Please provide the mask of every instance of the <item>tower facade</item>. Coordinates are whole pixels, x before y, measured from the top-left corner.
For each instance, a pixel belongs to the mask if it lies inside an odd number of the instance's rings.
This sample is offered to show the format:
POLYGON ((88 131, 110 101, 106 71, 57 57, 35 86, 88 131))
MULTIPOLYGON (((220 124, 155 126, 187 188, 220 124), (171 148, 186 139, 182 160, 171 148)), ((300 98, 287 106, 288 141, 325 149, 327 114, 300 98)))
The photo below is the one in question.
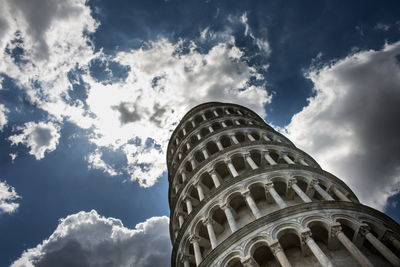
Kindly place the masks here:
POLYGON ((313 158, 299 149, 287 138, 270 127, 254 112, 242 106, 224 103, 211 102, 200 105, 190 110, 183 118, 171 136, 167 152, 170 216, 170 235, 173 246, 171 267, 213 266, 218 267, 264 266, 400 266, 399 252, 400 248, 399 236, 400 226, 385 214, 361 204, 348 186, 335 176, 323 170, 313 158))

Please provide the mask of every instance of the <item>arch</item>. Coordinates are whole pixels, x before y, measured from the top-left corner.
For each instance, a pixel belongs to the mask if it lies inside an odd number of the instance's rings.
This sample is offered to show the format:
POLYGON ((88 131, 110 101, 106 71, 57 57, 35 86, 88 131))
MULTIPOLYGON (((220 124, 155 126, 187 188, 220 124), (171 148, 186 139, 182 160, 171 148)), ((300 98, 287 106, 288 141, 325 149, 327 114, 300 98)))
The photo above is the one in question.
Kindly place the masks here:
POLYGON ((236 139, 240 142, 238 143, 242 143, 246 141, 246 139, 245 135, 241 132, 236 132, 235 135, 236 139))
POLYGON ((214 165, 214 169, 219 177, 223 180, 227 179, 231 177, 231 175, 228 168, 225 163, 226 162, 219 162, 214 165))
POLYGON ((220 140, 221 143, 224 148, 230 147, 232 145, 231 140, 229 136, 224 135, 224 136, 221 137, 220 140))
POLYGON ((203 119, 201 115, 197 115, 194 117, 194 121, 199 124, 203 121, 203 119))
POLYGON ((221 263, 221 266, 226 267, 236 267, 243 266, 242 264, 241 266, 241 259, 244 257, 242 252, 235 250, 237 251, 233 251, 227 255, 221 263), (237 265, 237 261, 238 263, 239 261, 240 265, 237 265))
POLYGON ((203 137, 207 136, 210 132, 208 128, 209 127, 205 127, 200 130, 200 135, 203 137))
POLYGON ((197 151, 194 153, 194 157, 196 161, 200 163, 204 161, 205 159, 204 155, 201 151, 197 151))
POLYGON ((211 119, 215 117, 213 113, 212 114, 211 110, 206 110, 204 114, 207 119, 211 119))
POLYGON ((215 142, 211 141, 206 144, 206 148, 209 154, 212 155, 218 152, 219 152, 218 146, 217 146, 215 142))
POLYGON ((214 122, 211 126, 214 131, 216 131, 222 128, 222 125, 218 122, 214 122))
POLYGON ((235 154, 231 157, 231 161, 232 163, 239 175, 243 173, 246 169, 246 165, 245 160, 242 154, 235 154))

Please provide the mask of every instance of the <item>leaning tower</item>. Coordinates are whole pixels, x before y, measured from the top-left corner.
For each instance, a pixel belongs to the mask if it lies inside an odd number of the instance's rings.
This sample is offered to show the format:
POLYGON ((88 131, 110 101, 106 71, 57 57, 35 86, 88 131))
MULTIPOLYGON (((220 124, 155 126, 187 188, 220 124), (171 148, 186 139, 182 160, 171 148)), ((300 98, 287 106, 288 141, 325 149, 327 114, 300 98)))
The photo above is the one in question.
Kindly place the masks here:
POLYGON ((171 136, 167 152, 170 216, 170 235, 173 246, 171 267, 213 266, 218 267, 266 266, 400 266, 400 226, 385 214, 361 204, 348 186, 335 176, 323 170, 313 158, 296 147, 292 142, 269 126, 254 112, 242 106, 232 104, 212 102, 196 106, 185 115, 171 136))

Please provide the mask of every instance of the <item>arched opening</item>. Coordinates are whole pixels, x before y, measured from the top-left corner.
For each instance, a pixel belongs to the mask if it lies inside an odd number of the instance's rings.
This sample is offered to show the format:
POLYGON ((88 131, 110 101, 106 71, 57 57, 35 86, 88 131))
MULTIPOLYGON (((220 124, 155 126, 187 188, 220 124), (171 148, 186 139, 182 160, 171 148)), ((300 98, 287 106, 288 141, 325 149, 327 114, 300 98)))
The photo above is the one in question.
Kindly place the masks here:
POLYGON ((208 110, 204 113, 206 118, 209 119, 213 118, 214 116, 214 114, 209 110, 208 110))
POLYGON ((189 173, 193 171, 192 165, 188 160, 185 164, 185 170, 189 173))
POLYGON ((222 128, 221 124, 218 122, 216 122, 211 125, 213 126, 211 126, 214 131, 216 131, 222 128))
POLYGON ((197 162, 201 163, 201 162, 205 160, 205 158, 202 152, 201 151, 197 151, 194 155, 195 158, 197 162))
POLYGON ((221 162, 215 165, 215 170, 220 178, 223 180, 228 179, 230 177, 230 173, 225 163, 221 162))
POLYGON ((246 121, 243 119, 239 119, 238 121, 240 125, 244 126, 245 124, 246 126, 246 121))
POLYGON ((276 180, 272 183, 274 184, 275 191, 280 195, 282 199, 286 199, 287 185, 286 183, 280 180, 276 180))
MULTIPOLYGON (((315 189, 314 198, 320 201, 322 201, 325 199, 320 195, 322 194, 319 194, 315 189)), ((321 183, 319 183, 319 186, 325 191, 326 191, 326 187, 321 183)))
POLYGON ((236 114, 236 112, 231 108, 227 108, 227 110, 228 110, 230 114, 236 114))
POLYGON ((202 128, 200 132, 200 135, 203 137, 207 136, 210 132, 208 128, 202 128))
POLYGON ((194 119, 195 122, 197 123, 201 123, 203 120, 202 116, 198 115, 196 115, 194 119))
POLYGON ((188 150, 187 146, 183 146, 182 149, 183 154, 187 154, 186 153, 188 150))
POLYGON ((217 112, 219 116, 223 115, 224 113, 222 109, 223 108, 217 108, 216 111, 217 112))
POLYGON ((203 238, 201 245, 203 245, 203 249, 201 249, 203 260, 207 255, 208 253, 211 249, 210 239, 208 233, 206 226, 201 222, 199 222, 196 228, 197 228, 198 237, 203 238))
POLYGON ((240 193, 235 193, 230 199, 229 204, 235 213, 237 214, 236 219, 236 223, 237 223, 239 227, 241 227, 247 224, 255 219, 251 211, 248 207, 244 198, 240 193))
POLYGON ((217 143, 215 143, 211 141, 212 142, 208 142, 206 146, 206 148, 209 154, 211 155, 217 153, 219 150, 217 145, 215 144, 217 143))
POLYGON ((240 143, 245 142, 245 135, 243 133, 239 132, 235 134, 235 136, 240 143))
POLYGON ((196 135, 193 135, 189 138, 191 139, 189 139, 191 144, 194 145, 198 142, 198 139, 196 135))
POLYGON ((240 175, 245 171, 246 167, 244 159, 242 155, 234 155, 232 158, 232 163, 236 170, 239 175, 240 175))
POLYGON ((190 194, 188 194, 192 197, 192 204, 193 208, 195 207, 194 203, 195 201, 193 201, 193 198, 194 199, 198 201, 200 201, 197 189, 193 186, 189 189, 190 194))
POLYGON ((239 258, 235 258, 231 260, 230 260, 226 266, 229 267, 244 267, 239 258))
POLYGON ((269 154, 274 161, 278 163, 279 163, 279 157, 278 153, 274 152, 276 151, 271 150, 270 152, 269 150, 269 154))
POLYGON ((223 147, 226 148, 230 146, 231 146, 231 141, 229 137, 225 136, 224 136, 220 138, 220 141, 223 147))
POLYGON ((189 120, 185 125, 186 132, 188 132, 193 129, 193 125, 192 124, 189 120))
POLYGON ((328 231, 321 222, 311 222, 308 226, 308 228, 310 228, 312 235, 313 240, 319 244, 321 249, 322 249, 325 247, 327 250, 329 234, 328 231))
POLYGON ((181 129, 178 133, 178 136, 182 139, 184 137, 183 132, 181 129))
POLYGON ((265 188, 263 184, 259 183, 255 184, 253 184, 249 187, 250 193, 257 206, 263 215, 268 206, 266 199, 266 197, 265 188))
POLYGON ((207 192, 208 191, 214 188, 215 187, 212 179, 209 173, 207 172, 206 172, 202 174, 199 179, 200 179, 200 182, 207 188, 207 192))
POLYGON ((216 207, 214 207, 211 211, 211 217, 215 222, 213 226, 214 226, 214 231, 216 236, 217 242, 218 243, 219 243, 231 234, 231 231, 227 220, 224 211, 220 209, 222 208, 216 207))
POLYGON ((260 267, 275 266, 280 266, 276 261, 272 252, 271 253, 271 249, 264 243, 257 246, 254 250, 252 254, 253 259, 255 260, 260 267))
POLYGON ((251 150, 250 155, 252 159, 256 164, 257 166, 261 166, 262 156, 261 158, 261 153, 258 151, 252 151, 251 150))
POLYGON ((233 124, 232 120, 226 120, 225 123, 228 127, 232 126, 233 124))
POLYGON ((289 261, 292 263, 296 262, 296 259, 302 257, 301 246, 301 241, 297 233, 292 229, 290 229, 279 233, 278 238, 280 244, 289 261))
POLYGON ((259 134, 255 132, 251 132, 251 134, 255 140, 260 140, 260 135, 259 134))

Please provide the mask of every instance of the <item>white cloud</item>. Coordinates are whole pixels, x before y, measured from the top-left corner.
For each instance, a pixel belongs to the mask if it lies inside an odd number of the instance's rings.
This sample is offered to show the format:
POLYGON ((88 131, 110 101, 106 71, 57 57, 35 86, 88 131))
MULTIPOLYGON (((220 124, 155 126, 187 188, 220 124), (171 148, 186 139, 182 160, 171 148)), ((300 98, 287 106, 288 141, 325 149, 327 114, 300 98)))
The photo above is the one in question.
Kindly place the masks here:
POLYGON ((94 169, 99 169, 112 176, 118 175, 119 173, 102 159, 102 152, 98 149, 96 149, 93 153, 89 154, 87 160, 89 164, 89 168, 94 169))
POLYGON ((5 182, 0 181, 0 214, 5 213, 14 213, 17 209, 19 207, 19 203, 14 202, 21 197, 16 193, 15 188, 7 184, 6 180, 5 182))
POLYGON ((109 147, 122 150, 126 156, 128 164, 128 170, 132 180, 138 180, 143 187, 152 186, 166 169, 165 162, 165 151, 171 132, 182 117, 192 106, 208 101, 232 102, 244 105, 258 112, 261 116, 265 116, 263 105, 271 101, 271 97, 267 92, 264 86, 250 86, 249 82, 251 78, 262 79, 257 69, 248 65, 242 60, 243 52, 234 45, 234 41, 217 44, 206 53, 199 53, 196 44, 192 43, 185 54, 181 52, 182 42, 172 43, 164 38, 149 44, 149 47, 118 53, 114 59, 118 63, 129 67, 128 75, 125 81, 111 84, 104 84, 95 80, 87 74, 83 77, 90 87, 86 103, 94 116, 94 134, 90 140, 99 147, 109 147), (139 144, 128 144, 137 138, 143 142, 139 144), (147 142, 154 142, 150 146, 147 142))
POLYGON ((400 114, 400 42, 390 45, 386 45, 381 51, 362 51, 354 54, 325 66, 311 68, 306 75, 314 84, 315 96, 310 98, 307 106, 300 112, 293 116, 291 123, 286 127, 286 132, 291 140, 302 149, 310 153, 326 169, 345 181, 355 192, 363 203, 383 210, 389 197, 399 192, 400 176, 400 138, 400 127, 398 123, 398 114, 400 114))
POLYGON ((143 267, 148 266, 165 266, 169 264, 171 247, 169 239, 169 220, 167 216, 159 217, 153 217, 142 223, 137 224, 134 230, 125 227, 120 220, 113 218, 106 218, 99 215, 94 209, 90 212, 80 212, 61 219, 57 228, 50 237, 35 247, 27 250, 11 265, 12 267, 27 266, 112 266, 120 267, 127 266, 143 267))
POLYGON ((4 127, 5 126, 6 126, 8 121, 7 120, 7 113, 9 113, 9 110, 2 104, 0 104, 0 131, 2 131, 4 127))
POLYGON ((385 32, 390 30, 390 25, 388 25, 381 23, 377 23, 374 28, 374 29, 378 30, 385 31, 385 32))
POLYGON ((44 158, 46 152, 50 152, 55 150, 60 136, 60 127, 52 122, 41 122, 37 123, 33 122, 25 123, 23 127, 16 127, 17 131, 21 131, 21 133, 10 136, 9 139, 13 145, 23 144, 30 148, 29 153, 34 156, 38 160, 44 158))

